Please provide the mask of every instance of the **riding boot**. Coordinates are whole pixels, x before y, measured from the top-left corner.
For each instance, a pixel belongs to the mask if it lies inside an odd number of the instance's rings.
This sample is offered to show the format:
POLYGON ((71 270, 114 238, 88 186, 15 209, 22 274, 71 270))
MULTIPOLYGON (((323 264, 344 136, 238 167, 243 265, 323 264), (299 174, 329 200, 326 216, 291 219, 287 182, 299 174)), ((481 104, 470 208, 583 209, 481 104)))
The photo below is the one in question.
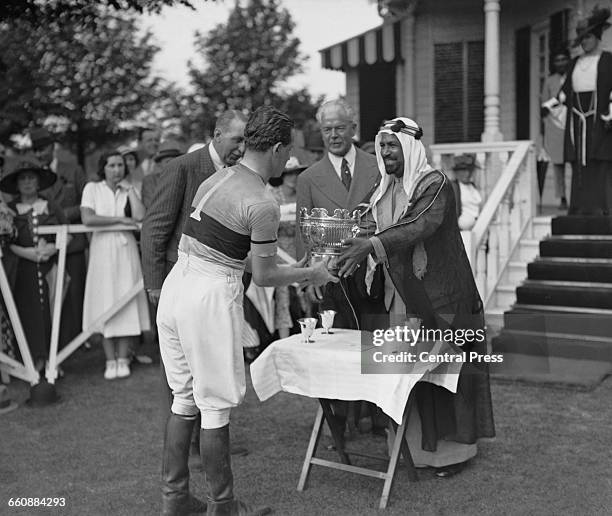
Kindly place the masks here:
POLYGON ((200 429, 200 454, 206 476, 207 490, 207 516, 262 516, 271 512, 269 507, 253 509, 234 498, 233 489, 233 476, 231 466, 229 424, 220 428, 210 429, 200 429))
POLYGON ((192 431, 195 421, 195 417, 178 415, 171 413, 166 425, 164 444, 162 471, 162 516, 186 516, 193 513, 204 513, 207 505, 189 494, 189 475, 188 462, 192 431))

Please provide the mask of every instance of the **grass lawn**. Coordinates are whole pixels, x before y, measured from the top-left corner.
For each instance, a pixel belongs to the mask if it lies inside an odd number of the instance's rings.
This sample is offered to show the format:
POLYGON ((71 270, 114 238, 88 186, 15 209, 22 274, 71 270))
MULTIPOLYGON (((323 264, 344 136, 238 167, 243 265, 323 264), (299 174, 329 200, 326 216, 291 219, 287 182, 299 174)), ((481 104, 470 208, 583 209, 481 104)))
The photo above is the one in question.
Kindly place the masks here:
MULTIPOLYGON (((458 514, 581 515, 612 514, 612 379, 608 379, 591 393, 519 384, 492 384, 498 438, 480 444, 479 455, 462 474, 447 480, 436 479, 430 470, 419 470, 420 482, 410 483, 404 469, 400 466, 387 511, 376 510, 383 481, 313 466, 307 490, 301 493, 295 491, 316 408, 316 400, 283 393, 261 404, 249 385, 245 403, 232 414, 232 435, 235 441, 248 446, 250 455, 233 460, 236 494, 248 502, 273 505, 276 515, 454 515, 458 514)), ((154 515, 160 512, 159 486, 162 428, 159 404, 160 383, 158 366, 138 366, 129 379, 108 382, 102 378, 104 359, 101 350, 78 352, 66 363, 66 378, 57 384, 62 402, 45 408, 22 407, 0 417, 0 515, 24 514, 101 515, 154 515), (10 508, 7 504, 10 497, 66 497, 65 508, 10 508)), ((28 385, 15 379, 9 386, 12 397, 21 404, 28 398, 28 385)), ((192 474, 192 492, 204 498, 202 472, 192 474)), ((383 449, 383 439, 364 435, 357 438, 364 446, 383 449)))

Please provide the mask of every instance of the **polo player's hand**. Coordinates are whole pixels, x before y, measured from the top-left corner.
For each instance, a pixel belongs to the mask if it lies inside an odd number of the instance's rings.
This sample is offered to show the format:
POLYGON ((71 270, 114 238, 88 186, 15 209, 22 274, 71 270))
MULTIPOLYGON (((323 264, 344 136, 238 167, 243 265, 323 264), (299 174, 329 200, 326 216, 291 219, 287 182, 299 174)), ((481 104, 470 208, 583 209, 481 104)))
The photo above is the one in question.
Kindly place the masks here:
POLYGON ((339 277, 346 277, 352 275, 361 264, 373 250, 373 246, 370 240, 365 238, 350 238, 343 241, 343 244, 348 247, 340 256, 338 260, 342 265, 338 274, 339 277))
POLYGON ((316 287, 325 285, 330 282, 336 283, 340 280, 330 273, 325 263, 323 262, 319 262, 311 267, 312 271, 312 276, 307 282, 308 285, 312 285, 316 287))
POLYGON ((304 291, 305 292, 307 301, 311 304, 317 304, 323 300, 323 295, 321 290, 319 287, 307 286, 306 283, 302 283, 302 286, 305 286, 304 291))
POLYGON ((302 268, 306 266, 307 266, 308 256, 309 255, 304 255, 304 257, 300 260, 292 264, 291 266, 295 268, 302 268))

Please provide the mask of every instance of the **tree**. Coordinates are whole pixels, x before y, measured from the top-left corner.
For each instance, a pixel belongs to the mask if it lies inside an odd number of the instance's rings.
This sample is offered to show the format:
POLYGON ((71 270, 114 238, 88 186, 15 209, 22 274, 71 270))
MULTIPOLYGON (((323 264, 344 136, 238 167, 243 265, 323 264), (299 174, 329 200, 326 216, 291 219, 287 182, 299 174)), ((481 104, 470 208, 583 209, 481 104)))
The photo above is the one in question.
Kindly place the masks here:
MULTIPOLYGON (((108 8, 129 13, 159 13, 164 6, 180 5, 194 9, 194 0, 54 0, 3 0, 0 4, 0 21, 24 20, 38 25, 55 21, 61 18, 65 21, 75 21, 89 16, 89 23, 97 23, 100 8, 108 8)), ((214 2, 215 0, 204 0, 214 2)))
POLYGON ((207 115, 213 119, 222 111, 229 108, 251 110, 257 106, 275 103, 280 95, 279 87, 286 79, 301 71, 305 59, 299 52, 299 39, 293 36, 294 23, 288 11, 280 6, 280 0, 250 0, 243 8, 237 1, 226 23, 218 25, 206 35, 196 32, 195 47, 204 60, 204 65, 200 67, 190 61, 189 70, 198 104, 209 106, 207 115))
POLYGON ((120 124, 147 107, 155 97, 158 79, 150 77, 153 57, 159 49, 151 41, 152 33, 138 34, 138 26, 134 17, 105 11, 96 14, 98 22, 95 29, 88 19, 66 21, 58 20, 36 27, 22 19, 0 24, 0 46, 3 50, 0 72, 0 111, 5 115, 0 122, 0 140, 6 140, 10 134, 21 131, 33 124, 40 124, 50 115, 66 121, 66 139, 75 145, 79 162, 83 164, 89 143, 103 144, 119 132, 120 124))

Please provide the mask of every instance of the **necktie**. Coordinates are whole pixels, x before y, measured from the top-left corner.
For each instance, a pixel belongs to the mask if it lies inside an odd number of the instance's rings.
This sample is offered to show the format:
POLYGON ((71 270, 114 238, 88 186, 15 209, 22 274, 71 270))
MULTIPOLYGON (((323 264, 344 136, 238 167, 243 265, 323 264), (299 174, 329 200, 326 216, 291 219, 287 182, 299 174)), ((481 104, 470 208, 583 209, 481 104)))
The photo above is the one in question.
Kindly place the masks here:
POLYGON ((351 182, 352 178, 351 177, 350 169, 347 160, 343 158, 341 165, 341 176, 342 182, 345 187, 347 191, 350 190, 351 182))

